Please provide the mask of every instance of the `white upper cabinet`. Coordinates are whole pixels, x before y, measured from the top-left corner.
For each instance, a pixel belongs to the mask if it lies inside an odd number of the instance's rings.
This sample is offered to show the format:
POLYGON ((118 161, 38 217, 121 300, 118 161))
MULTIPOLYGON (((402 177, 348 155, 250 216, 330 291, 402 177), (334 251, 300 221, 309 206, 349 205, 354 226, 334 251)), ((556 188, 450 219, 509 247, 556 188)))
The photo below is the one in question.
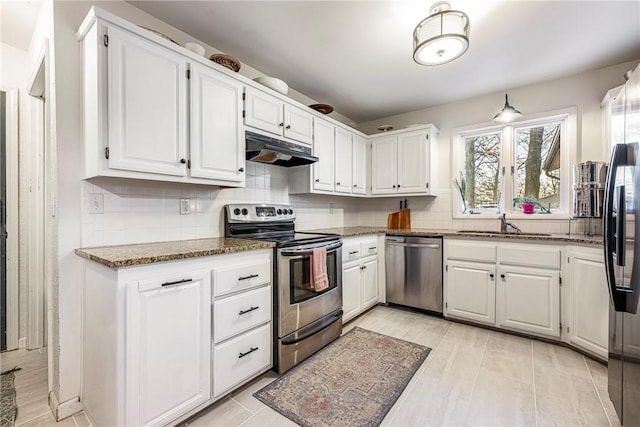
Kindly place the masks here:
POLYGON ((390 137, 378 138, 372 142, 372 165, 371 169, 372 183, 372 194, 397 194, 397 137, 391 135, 390 137))
POLYGON ((135 35, 110 26, 109 30, 108 63, 108 159, 110 168, 170 175, 185 176, 187 171, 187 81, 186 77, 187 60, 183 57, 135 35))
POLYGON ((326 121, 318 120, 314 120, 314 134, 313 151, 315 156, 320 160, 312 165, 314 182, 313 183, 313 190, 333 191, 334 187, 334 148, 335 126, 326 121))
POLYGON ((359 135, 353 133, 352 140, 352 152, 353 158, 352 163, 353 167, 352 180, 352 192, 355 194, 366 194, 366 161, 367 157, 366 148, 366 139, 359 135))
POLYGON ((269 133, 274 135, 291 139, 306 144, 312 144, 313 140, 313 115, 303 110, 285 102, 271 95, 247 86, 245 100, 245 124, 252 127, 269 133))
POLYGON ((241 117, 243 85, 239 82, 198 64, 191 64, 191 89, 190 93, 191 109, 191 143, 190 147, 191 155, 191 176, 196 177, 242 182, 244 178, 245 156, 244 130, 241 117))
POLYGON ((352 193, 352 172, 353 168, 352 149, 352 134, 349 132, 341 128, 336 128, 335 133, 335 191, 342 193, 352 193))
POLYGON ((244 137, 244 126, 242 120, 242 82, 194 57, 192 53, 147 31, 96 8, 92 9, 77 34, 82 44, 83 78, 83 113, 85 178, 100 176, 231 186, 245 186, 244 137))
POLYGON ((372 194, 382 195, 399 194, 430 194, 429 184, 430 178, 430 146, 437 133, 437 129, 430 125, 415 129, 398 131, 388 135, 377 135, 371 138, 372 148, 371 173, 372 179, 372 194))

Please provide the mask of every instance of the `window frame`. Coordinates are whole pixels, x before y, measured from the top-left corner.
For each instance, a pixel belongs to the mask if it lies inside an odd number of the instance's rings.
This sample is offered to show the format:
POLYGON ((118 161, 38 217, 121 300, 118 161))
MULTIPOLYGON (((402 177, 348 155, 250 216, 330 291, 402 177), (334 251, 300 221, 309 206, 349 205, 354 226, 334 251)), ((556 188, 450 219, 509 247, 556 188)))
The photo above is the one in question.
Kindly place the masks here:
POLYGON ((452 215, 453 219, 484 219, 495 218, 505 212, 510 218, 539 220, 544 219, 569 219, 571 214, 572 190, 571 183, 572 165, 576 163, 578 156, 577 107, 569 107, 561 109, 523 116, 519 120, 506 124, 499 124, 488 122, 456 128, 453 131, 451 149, 451 168, 450 179, 451 185, 452 215), (518 208, 506 202, 513 199, 515 192, 515 174, 510 174, 511 166, 516 167, 516 142, 515 137, 517 129, 552 123, 560 123, 560 208, 555 210, 550 214, 525 214, 518 208), (499 214, 486 212, 468 213, 461 213, 461 203, 458 190, 453 181, 458 178, 460 171, 464 170, 464 140, 469 137, 502 131, 501 140, 500 167, 504 168, 505 172, 502 179, 501 198, 504 204, 504 208, 499 214))

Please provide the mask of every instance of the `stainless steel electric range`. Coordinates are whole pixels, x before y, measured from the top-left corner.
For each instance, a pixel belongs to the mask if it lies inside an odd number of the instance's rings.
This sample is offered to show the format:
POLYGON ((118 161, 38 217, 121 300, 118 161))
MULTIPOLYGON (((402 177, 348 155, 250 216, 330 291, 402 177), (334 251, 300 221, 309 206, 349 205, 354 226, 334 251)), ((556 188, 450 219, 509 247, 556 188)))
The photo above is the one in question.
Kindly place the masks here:
POLYGON ((274 368, 278 373, 282 373, 304 360, 340 336, 342 329, 342 243, 339 236, 297 232, 295 230, 295 211, 291 205, 261 204, 229 204, 225 210, 225 236, 232 237, 265 240, 275 242, 274 257, 274 306, 273 310, 274 328, 274 368), (311 284, 311 260, 313 249, 322 247, 326 249, 326 261, 329 284, 328 288, 317 292, 311 284))

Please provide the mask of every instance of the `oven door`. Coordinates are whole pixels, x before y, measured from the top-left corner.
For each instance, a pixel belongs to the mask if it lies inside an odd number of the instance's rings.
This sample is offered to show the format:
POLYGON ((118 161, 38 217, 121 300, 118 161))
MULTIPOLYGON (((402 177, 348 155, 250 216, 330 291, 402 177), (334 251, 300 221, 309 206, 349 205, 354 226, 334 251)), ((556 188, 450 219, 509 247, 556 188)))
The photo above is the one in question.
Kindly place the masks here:
POLYGON ((277 279, 278 329, 277 336, 281 338, 341 308, 342 304, 342 241, 331 241, 293 247, 281 248, 277 250, 277 279), (313 248, 325 247, 327 251, 326 263, 329 282, 329 287, 322 291, 316 291, 311 286, 311 260, 313 248))

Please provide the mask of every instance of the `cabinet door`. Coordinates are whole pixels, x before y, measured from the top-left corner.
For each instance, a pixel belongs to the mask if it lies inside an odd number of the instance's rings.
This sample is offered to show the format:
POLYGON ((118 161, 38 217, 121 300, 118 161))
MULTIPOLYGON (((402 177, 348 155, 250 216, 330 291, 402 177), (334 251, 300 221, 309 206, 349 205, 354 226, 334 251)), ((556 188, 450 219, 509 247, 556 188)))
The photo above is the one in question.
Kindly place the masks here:
POLYGON ((570 342, 575 345, 598 355, 603 358, 607 358, 608 352, 609 295, 608 291, 603 257, 586 254, 576 254, 571 256, 569 261, 570 277, 570 300, 568 334, 570 342))
POLYGON ((210 316, 210 280, 208 271, 197 271, 169 277, 165 277, 139 282, 137 287, 130 283, 127 305, 127 383, 128 425, 164 425, 210 398, 210 345, 211 341, 210 316))
POLYGON ((362 264, 363 269, 362 280, 362 298, 361 305, 364 310, 378 302, 378 264, 377 259, 373 259, 362 264))
POLYGON ((352 134, 349 132, 340 128, 335 128, 335 191, 342 193, 351 193, 352 189, 352 171, 353 167, 352 162, 352 134))
POLYGON ((447 316, 460 318, 491 325, 495 325, 495 265, 469 262, 451 261, 450 259, 447 263, 446 276, 446 292, 447 298, 445 306, 445 312, 447 316))
POLYGON ((372 156, 371 167, 372 189, 372 194, 392 194, 397 193, 397 137, 392 136, 388 137, 378 138, 372 141, 372 156))
POLYGON ((245 124, 268 132, 278 136, 282 136, 284 127, 283 112, 283 102, 272 96, 260 91, 247 87, 245 101, 245 117, 244 122, 245 124))
POLYGON ((398 135, 398 193, 425 193, 428 191, 427 184, 427 157, 426 153, 427 135, 426 131, 418 131, 400 135, 398 135))
POLYGON ((313 140, 313 124, 314 120, 312 115, 300 109, 284 103, 284 136, 306 144, 312 144, 313 140))
POLYGON ((559 272, 551 270, 515 267, 502 267, 500 271, 500 277, 498 288, 497 308, 498 316, 498 326, 538 335, 553 337, 559 337, 559 272))
POLYGON ((366 194, 366 140, 361 136, 353 134, 352 137, 352 153, 353 157, 352 162, 353 166, 352 177, 352 193, 357 194, 366 194))
POLYGON ((329 123, 321 120, 315 119, 314 124, 313 153, 320 160, 312 165, 314 182, 313 187, 315 190, 334 191, 334 137, 335 127, 329 123))
POLYGON ((179 176, 186 176, 187 134, 187 92, 186 61, 183 57, 144 39, 113 27, 109 27, 108 68, 108 129, 109 167, 115 169, 179 176))
POLYGON ((191 165, 190 175, 194 177, 214 179, 240 183, 244 181, 245 154, 244 131, 241 118, 242 104, 242 86, 239 82, 198 64, 191 63, 191 85, 190 89, 191 113, 190 117, 191 121, 190 143, 191 165))
POLYGON ((360 287, 361 275, 360 264, 357 264, 343 269, 342 291, 343 297, 343 323, 354 317, 357 313, 360 307, 360 287))

